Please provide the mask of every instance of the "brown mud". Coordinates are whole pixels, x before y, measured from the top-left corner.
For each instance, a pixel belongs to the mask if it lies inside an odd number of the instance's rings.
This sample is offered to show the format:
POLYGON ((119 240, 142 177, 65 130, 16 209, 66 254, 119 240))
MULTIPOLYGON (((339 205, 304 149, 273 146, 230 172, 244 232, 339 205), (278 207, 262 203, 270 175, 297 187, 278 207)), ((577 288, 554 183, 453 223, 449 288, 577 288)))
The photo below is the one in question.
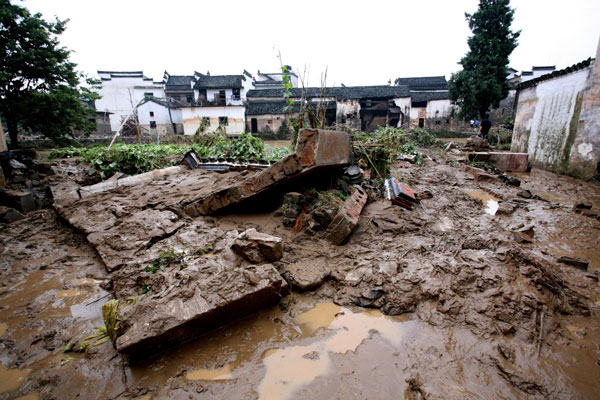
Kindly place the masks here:
POLYGON ((239 178, 234 174, 219 175, 203 171, 99 195, 64 218, 81 218, 84 233, 77 233, 50 209, 30 213, 25 220, 1 227, 0 241, 0 398, 57 399, 84 398, 120 399, 205 398, 277 399, 286 398, 516 398, 595 398, 600 391, 599 287, 596 271, 600 271, 600 221, 572 212, 573 203, 584 200, 600 206, 599 187, 542 171, 516 175, 523 182, 519 189, 496 181, 474 182, 469 175, 446 163, 444 155, 433 151, 424 165, 392 170, 395 175, 418 191, 432 194, 411 212, 381 200, 366 205, 357 230, 345 246, 333 246, 321 238, 291 231, 272 213, 227 215, 189 219, 179 209, 180 200, 204 194, 216 184, 227 184, 239 178), (141 294, 139 285, 126 277, 136 274, 135 263, 148 263, 166 249, 206 248, 225 240, 228 232, 252 228, 284 239, 284 257, 273 264, 294 289, 294 281, 314 280, 314 291, 292 293, 273 306, 132 366, 108 343, 90 349, 87 354, 62 353, 67 342, 89 335, 103 325, 100 307, 111 295, 100 287, 112 287, 117 295, 141 294), (590 260, 588 273, 555 261, 564 255, 590 260), (491 216, 480 202, 466 192, 499 201, 498 212, 491 216), (513 231, 533 226, 532 243, 517 243, 513 231), (107 235, 121 235, 122 241, 93 240, 107 235), (147 214, 169 214, 160 225, 147 214), (524 198, 517 194, 525 188, 538 197, 524 198))

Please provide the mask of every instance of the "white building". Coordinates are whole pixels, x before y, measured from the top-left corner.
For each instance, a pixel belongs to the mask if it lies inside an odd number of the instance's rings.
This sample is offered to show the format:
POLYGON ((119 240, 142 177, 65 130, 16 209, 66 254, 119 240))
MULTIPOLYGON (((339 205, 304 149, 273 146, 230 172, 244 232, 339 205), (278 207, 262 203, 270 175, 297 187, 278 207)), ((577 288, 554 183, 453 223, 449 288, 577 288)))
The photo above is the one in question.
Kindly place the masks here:
POLYGON ((200 126, 204 126, 204 132, 208 133, 213 132, 221 126, 227 134, 235 135, 245 133, 245 109, 247 92, 254 87, 252 76, 245 71, 242 75, 212 75, 195 73, 194 96, 194 104, 181 107, 184 133, 188 135, 194 135, 200 126))
POLYGON ((164 135, 168 133, 183 133, 182 104, 172 100, 158 99, 153 97, 149 97, 142 101, 142 104, 138 106, 137 110, 138 120, 141 127, 150 133, 164 135))
POLYGON ((144 76, 143 71, 97 71, 101 81, 98 91, 101 98, 95 101, 95 107, 98 112, 102 112, 109 113, 111 131, 116 131, 122 122, 132 111, 135 106, 145 98, 153 97, 164 98, 164 82, 156 82, 152 79, 144 76))
MULTIPOLYGON (((284 72, 266 73, 262 73, 258 70, 257 76, 254 80, 254 85, 256 90, 267 89, 276 89, 282 87, 284 72)), ((290 83, 292 84, 292 88, 298 88, 298 75, 294 72, 290 66, 286 66, 287 70, 286 72, 290 79, 290 83)))

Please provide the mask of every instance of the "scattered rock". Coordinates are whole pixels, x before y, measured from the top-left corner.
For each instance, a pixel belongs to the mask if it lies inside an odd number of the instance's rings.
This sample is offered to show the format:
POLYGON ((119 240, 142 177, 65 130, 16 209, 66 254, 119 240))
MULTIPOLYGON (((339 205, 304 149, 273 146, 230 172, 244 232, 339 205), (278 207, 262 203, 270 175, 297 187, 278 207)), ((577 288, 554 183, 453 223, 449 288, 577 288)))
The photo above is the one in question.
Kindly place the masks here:
POLYGON ((359 218, 368 196, 360 187, 356 186, 354 192, 351 197, 347 199, 329 225, 325 233, 325 237, 333 244, 340 245, 345 242, 357 227, 359 218))
POLYGON ((513 232, 514 236, 514 239, 519 243, 531 243, 533 242, 534 232, 534 228, 531 224, 527 226, 523 227, 513 232))
POLYGON ((517 196, 524 198, 529 199, 533 197, 531 192, 528 190, 520 190, 517 194, 517 196))
POLYGON ((27 166, 24 164, 15 159, 11 159, 9 162, 10 167, 14 169, 27 169, 27 166))
POLYGON ((249 262, 256 264, 266 261, 278 261, 283 255, 282 239, 278 237, 273 236, 258 232, 253 228, 251 228, 242 233, 235 241, 232 247, 233 250, 249 262))
POLYGON ((15 209, 3 206, 0 206, 0 222, 9 223, 11 223, 22 219, 26 217, 23 214, 16 210, 15 209))
POLYGON ((321 258, 312 260, 309 262, 303 261, 287 264, 283 268, 282 274, 291 286, 302 291, 313 290, 321 286, 329 277, 331 271, 327 260, 321 258))
POLYGON ((0 191, 0 204, 9 207, 14 208, 24 213, 36 210, 37 209, 34 194, 26 191, 12 190, 6 190, 4 191, 0 191))
POLYGON ((565 256, 560 256, 562 257, 558 258, 558 262, 559 262, 575 267, 584 271, 587 271, 589 266, 589 261, 587 260, 565 256))

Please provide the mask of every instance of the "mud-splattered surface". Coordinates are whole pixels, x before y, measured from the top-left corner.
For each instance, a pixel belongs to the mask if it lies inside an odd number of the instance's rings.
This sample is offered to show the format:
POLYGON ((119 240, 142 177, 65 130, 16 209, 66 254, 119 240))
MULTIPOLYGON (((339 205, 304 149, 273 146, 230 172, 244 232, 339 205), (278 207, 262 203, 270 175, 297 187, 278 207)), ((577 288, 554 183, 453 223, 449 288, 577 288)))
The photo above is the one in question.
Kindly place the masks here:
MULTIPOLYGON (((62 353, 69 340, 91 334, 102 322, 100 307, 110 296, 99 285, 112 279, 95 248, 48 210, 31 213, 26 220, 3 226, 0 235, 0 398, 106 398, 110 399, 167 398, 245 399, 316 398, 540 398, 596 398, 600 390, 600 325, 598 318, 600 299, 595 271, 600 271, 600 221, 572 212, 574 202, 584 200, 600 206, 600 188, 542 171, 519 175, 520 189, 495 181, 475 183, 468 175, 449 165, 437 153, 423 166, 398 169, 393 172, 420 192, 431 192, 414 211, 406 211, 383 200, 368 205, 363 211, 358 229, 347 244, 337 248, 318 238, 294 233, 271 213, 226 215, 193 220, 207 229, 195 231, 202 245, 214 242, 204 234, 251 228, 284 238, 284 257, 274 265, 286 279, 315 279, 318 290, 286 296, 281 303, 130 367, 108 342, 85 354, 62 353), (588 273, 555 261, 563 255, 590 260, 588 273), (494 216, 486 212, 482 203, 466 193, 497 200, 500 206, 494 216), (533 226, 532 243, 517 243, 513 232, 533 226), (526 199, 517 194, 527 188, 535 197, 526 199)), ((122 191, 93 204, 97 212, 89 217, 101 226, 103 204, 116 220, 147 209, 173 213, 175 222, 181 221, 175 205, 186 193, 178 190, 175 198, 161 199, 159 183, 132 194, 122 191)), ((196 192, 223 176, 204 173, 198 175, 196 192)), ((140 242, 155 244, 140 224, 140 242)), ((127 260, 135 258, 135 249, 125 249, 127 260)))

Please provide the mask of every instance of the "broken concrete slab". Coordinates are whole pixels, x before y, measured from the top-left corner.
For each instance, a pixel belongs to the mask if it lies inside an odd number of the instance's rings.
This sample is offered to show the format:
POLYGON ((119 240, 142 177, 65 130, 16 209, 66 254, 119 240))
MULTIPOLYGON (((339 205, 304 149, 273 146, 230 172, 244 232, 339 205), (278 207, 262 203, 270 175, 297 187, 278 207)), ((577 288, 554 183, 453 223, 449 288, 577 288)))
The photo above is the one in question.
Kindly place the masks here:
POLYGON ((561 263, 562 263, 575 267, 584 271, 587 271, 589 266, 589 261, 584 259, 565 256, 560 256, 557 261, 561 263))
POLYGON ((293 287, 302 291, 314 290, 321 286, 330 276, 331 270, 326 259, 319 258, 308 261, 300 261, 284 265, 282 274, 290 284, 293 287))
POLYGON ((496 152, 472 152, 467 154, 467 159, 472 162, 478 161, 489 162, 495 165, 500 171, 524 172, 528 171, 529 167, 528 160, 528 153, 496 152))
POLYGON ((184 166, 173 166, 136 175, 119 178, 114 176, 103 182, 93 185, 82 187, 77 186, 68 191, 62 190, 53 190, 54 201, 56 206, 67 206, 75 202, 80 199, 89 197, 99 193, 126 187, 141 185, 147 182, 155 181, 168 176, 178 174, 189 169, 184 166))
POLYGON ((0 204, 9 207, 14 208, 22 212, 22 213, 26 213, 37 209, 35 198, 33 193, 27 191, 13 190, 5 190, 0 192, 0 204))
POLYGON ((368 197, 365 191, 356 185, 355 189, 350 198, 347 199, 327 228, 325 234, 325 238, 334 244, 341 245, 347 240, 357 227, 359 218, 363 208, 366 203, 368 197))
POLYGON ((496 178, 496 177, 492 175, 487 173, 485 170, 467 165, 468 164, 462 164, 461 168, 463 172, 470 173, 473 177, 475 182, 486 180, 491 180, 496 178))
POLYGON ((26 217, 21 213, 13 208, 2 206, 0 206, 0 222, 9 223, 11 223, 22 219, 26 217))
POLYGON ((200 215, 212 214, 222 209, 246 200, 293 179, 331 168, 347 166, 350 162, 352 153, 349 135, 343 132, 314 129, 305 129, 300 131, 295 153, 288 156, 259 173, 255 174, 236 184, 216 191, 207 196, 189 201, 184 204, 186 213, 193 217, 200 215))
POLYGON ((116 341, 117 350, 129 355, 132 360, 149 356, 167 348, 198 336, 206 332, 255 312, 269 305, 278 303, 280 298, 287 293, 287 285, 272 264, 267 264, 248 267, 220 266, 206 262, 202 267, 202 276, 185 281, 177 291, 173 290, 160 302, 155 301, 151 295, 143 296, 134 306, 127 308, 121 320, 123 331, 116 341))
POLYGON ((528 225, 513 231, 513 233, 514 239, 519 243, 531 243, 533 242, 533 238, 535 233, 533 225, 528 225))
POLYGON ((251 263, 256 264, 268 261, 277 261, 281 259, 283 255, 283 242, 281 238, 258 232, 253 228, 251 228, 242 233, 235 241, 232 247, 238 254, 251 263))
POLYGON ((89 233, 87 239, 96 249, 109 272, 119 268, 128 263, 140 260, 139 253, 146 251, 158 240, 169 236, 173 234, 184 225, 177 215, 170 211, 163 211, 147 209, 135 213, 122 219, 119 224, 103 229, 102 227, 89 233))

